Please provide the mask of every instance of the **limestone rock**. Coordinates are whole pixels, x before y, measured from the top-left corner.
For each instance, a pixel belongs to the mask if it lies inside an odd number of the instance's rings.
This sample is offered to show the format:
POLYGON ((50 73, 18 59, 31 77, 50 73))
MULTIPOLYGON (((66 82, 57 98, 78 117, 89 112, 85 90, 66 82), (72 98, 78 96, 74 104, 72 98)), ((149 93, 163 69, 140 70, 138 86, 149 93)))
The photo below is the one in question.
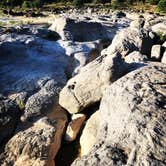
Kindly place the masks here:
POLYGON ((98 133, 97 131, 99 127, 100 122, 99 111, 96 111, 95 113, 91 115, 89 119, 88 119, 84 128, 81 135, 80 140, 81 152, 81 156, 86 155, 87 155, 90 150, 91 150, 92 146, 96 143, 97 139, 97 133, 98 133))
POLYGON ((72 118, 70 123, 68 124, 65 136, 65 140, 69 142, 71 142, 75 140, 77 136, 77 135, 79 132, 85 120, 86 116, 83 114, 76 114, 72 115, 72 118))
POLYGON ((79 20, 80 19, 72 19, 68 17, 57 17, 54 22, 50 28, 48 29, 55 31, 59 33, 63 41, 64 40, 70 40, 82 42, 85 41, 91 41, 104 38, 107 38, 107 33, 105 29, 103 28, 102 24, 95 22, 79 20))
POLYGON ((166 64, 166 51, 165 51, 161 60, 161 62, 166 64))
POLYGON ((166 41, 165 41, 162 46, 166 48, 166 41))
POLYGON ((166 35, 166 22, 162 21, 164 22, 161 22, 152 26, 152 31, 156 32, 156 33, 160 32, 164 35, 166 35))
POLYGON ((90 152, 85 156, 76 160, 71 166, 77 165, 81 166, 85 165, 89 166, 93 165, 104 166, 111 165, 109 166, 126 165, 158 165, 165 166, 166 150, 166 141, 165 137, 166 133, 166 123, 165 119, 166 109, 166 91, 165 87, 166 83, 166 66, 160 63, 155 62, 148 65, 132 72, 126 75, 109 86, 106 90, 102 99, 100 107, 99 114, 100 119, 101 119, 97 138, 97 142, 92 148, 90 152))
POLYGON ((134 28, 139 28, 137 29, 143 28, 144 24, 145 24, 145 20, 143 16, 139 16, 138 18, 131 22, 130 26, 134 28))
POLYGON ((57 101, 58 99, 58 94, 60 90, 60 85, 58 85, 56 81, 52 80, 48 80, 42 88, 36 93, 29 97, 26 103, 25 108, 24 114, 22 115, 21 119, 23 122, 31 118, 33 118, 37 116, 44 116, 48 114, 48 113, 52 111, 53 107, 57 101))
POLYGON ((125 62, 130 63, 135 63, 146 62, 148 59, 146 55, 142 55, 141 53, 137 51, 133 51, 133 52, 126 56, 125 58, 125 62))
POLYGON ((6 139, 13 134, 14 131, 19 120, 20 114, 19 109, 16 103, 5 97, 1 95, 0 96, 0 144, 6 139))
POLYGON ((44 166, 54 166, 54 159, 59 149, 61 144, 61 140, 67 120, 67 117, 66 112, 61 109, 58 108, 58 110, 56 109, 54 113, 50 114, 53 120, 51 120, 45 117, 41 119, 36 122, 30 127, 29 128, 19 132, 13 137, 8 142, 5 147, 5 151, 0 156, 0 162, 2 166, 14 165, 16 166, 25 165, 30 166, 34 165, 39 166, 37 165, 44 166))
POLYGON ((68 81, 66 86, 64 87, 60 93, 59 100, 59 104, 72 114, 82 111, 84 108, 100 100, 102 96, 102 93, 106 85, 108 85, 116 80, 126 73, 128 69, 126 65, 122 59, 121 60, 121 55, 117 53, 115 53, 115 54, 107 56, 101 56, 84 67, 82 69, 80 73, 68 81))
POLYGON ((162 55, 162 46, 160 45, 153 45, 151 52, 151 58, 156 60, 160 60, 162 55))
POLYGON ((100 56, 100 51, 98 49, 94 49, 90 51, 88 55, 87 62, 88 63, 94 60, 98 57, 100 56))
POLYGON ((5 34, 0 36, 0 46, 1 52, 0 59, 1 57, 0 66, 0 72, 3 77, 0 77, 0 93, 4 93, 8 95, 20 93, 25 92, 23 93, 28 93, 27 96, 31 96, 40 90, 45 83, 49 80, 54 80, 59 84, 61 88, 66 82, 66 78, 65 69, 68 64, 68 58, 65 54, 64 50, 57 42, 44 40, 45 39, 35 38, 34 36, 17 34, 5 34))
POLYGON ((78 67, 75 68, 73 75, 74 75, 80 72, 81 68, 84 66, 85 66, 87 59, 87 55, 86 54, 88 53, 81 52, 77 52, 79 53, 75 53, 74 56, 75 59, 78 67))
MULTIPOLYGON (((143 54, 151 56, 150 55, 151 48, 153 44, 153 39, 150 38, 149 35, 148 31, 141 29, 139 29, 130 27, 122 30, 116 35, 112 41, 112 44, 107 48, 106 52, 109 52, 109 54, 113 54, 113 53, 118 51, 119 52, 124 56, 125 56, 130 53, 134 51, 138 51, 143 54)), ((104 53, 105 52, 101 53, 104 54, 104 53)))
POLYGON ((152 14, 154 15, 147 15, 145 22, 144 28, 148 29, 152 29, 155 33, 156 32, 160 29, 160 30, 164 28, 163 27, 165 28, 163 23, 165 22, 165 17, 156 15, 152 14))

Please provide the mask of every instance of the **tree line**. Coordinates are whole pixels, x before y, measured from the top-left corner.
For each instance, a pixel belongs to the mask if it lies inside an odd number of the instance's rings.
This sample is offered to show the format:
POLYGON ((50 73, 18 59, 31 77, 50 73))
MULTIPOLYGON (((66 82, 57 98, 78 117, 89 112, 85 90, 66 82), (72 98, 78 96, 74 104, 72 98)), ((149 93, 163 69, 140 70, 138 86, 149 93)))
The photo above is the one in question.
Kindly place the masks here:
POLYGON ((111 3, 113 6, 118 4, 125 3, 123 2, 130 4, 128 5, 132 5, 135 2, 150 3, 152 5, 158 5, 158 8, 162 11, 166 12, 166 0, 0 0, 0 6, 3 7, 14 7, 18 6, 24 8, 39 8, 41 7, 45 4, 54 3, 65 2, 69 2, 73 3, 73 5, 77 7, 81 7, 86 3, 101 3, 103 4, 107 3, 111 3))

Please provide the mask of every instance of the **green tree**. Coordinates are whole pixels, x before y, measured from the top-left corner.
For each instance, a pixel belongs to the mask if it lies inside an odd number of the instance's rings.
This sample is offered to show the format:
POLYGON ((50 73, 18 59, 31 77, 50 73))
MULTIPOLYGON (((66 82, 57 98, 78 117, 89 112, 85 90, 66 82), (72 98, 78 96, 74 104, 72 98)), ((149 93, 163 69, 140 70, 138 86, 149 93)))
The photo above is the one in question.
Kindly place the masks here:
POLYGON ((158 9, 161 13, 162 12, 166 13, 166 0, 160 0, 158 4, 158 9))
POLYGON ((73 0, 73 3, 75 7, 81 8, 83 6, 84 2, 83 0, 73 0))
POLYGON ((22 5, 22 8, 30 8, 31 6, 30 2, 28 1, 24 1, 22 5))
POLYGON ((157 5, 159 1, 160 0, 147 0, 147 2, 153 5, 157 5))

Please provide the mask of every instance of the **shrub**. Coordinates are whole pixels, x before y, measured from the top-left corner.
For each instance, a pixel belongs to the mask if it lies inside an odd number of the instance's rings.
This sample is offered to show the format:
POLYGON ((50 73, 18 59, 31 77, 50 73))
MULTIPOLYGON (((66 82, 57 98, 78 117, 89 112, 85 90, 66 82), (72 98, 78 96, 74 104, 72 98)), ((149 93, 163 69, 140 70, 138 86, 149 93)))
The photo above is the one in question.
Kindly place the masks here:
POLYGON ((73 3, 75 7, 81 8, 82 7, 84 3, 83 0, 74 0, 73 3))
POLYGON ((165 41, 166 41, 166 35, 163 34, 163 32, 159 31, 158 30, 157 34, 159 41, 157 42, 162 43, 165 41))
POLYGON ((30 8, 31 6, 30 2, 28 1, 24 1, 22 5, 22 8, 30 8))
POLYGON ((158 10, 161 12, 166 12, 166 0, 160 0, 158 4, 158 10))
POLYGON ((146 1, 153 5, 157 5, 159 1, 160 0, 148 0, 146 1))
POLYGON ((110 0, 95 0, 92 2, 97 3, 103 3, 104 4, 110 2, 110 0))
POLYGON ((119 2, 117 0, 113 0, 112 2, 111 0, 111 5, 113 9, 117 9, 119 5, 119 2))
POLYGON ((127 4, 132 5, 134 2, 134 0, 126 0, 127 4))
POLYGON ((42 0, 36 0, 32 2, 32 7, 35 8, 39 8, 43 6, 42 0))

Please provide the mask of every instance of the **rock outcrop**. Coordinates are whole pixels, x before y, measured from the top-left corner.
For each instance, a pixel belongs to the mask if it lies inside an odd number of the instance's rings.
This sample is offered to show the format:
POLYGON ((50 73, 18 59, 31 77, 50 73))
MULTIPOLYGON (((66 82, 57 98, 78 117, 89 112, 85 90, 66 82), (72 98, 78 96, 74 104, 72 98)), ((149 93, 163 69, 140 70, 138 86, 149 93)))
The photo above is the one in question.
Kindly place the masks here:
POLYGON ((47 115, 52 111, 54 106, 58 99, 58 95, 61 89, 61 85, 57 85, 59 84, 53 80, 48 80, 42 88, 36 93, 29 97, 25 105, 25 108, 24 113, 21 118, 22 121, 24 122, 31 118, 33 118, 37 116, 43 116, 47 115))
POLYGON ((151 52, 151 58, 157 60, 161 60, 163 49, 161 45, 153 45, 151 52))
POLYGON ((103 55, 98 58, 84 67, 79 74, 69 80, 67 84, 62 90, 60 93, 59 100, 59 104, 72 114, 76 113, 81 111, 88 106, 100 100, 102 96, 103 91, 106 85, 109 85, 110 83, 115 81, 122 76, 127 73, 128 69, 128 67, 121 58, 121 54, 116 53, 115 54, 107 56, 103 55))
POLYGON ((149 32, 143 29, 137 28, 129 27, 122 30, 116 35, 112 41, 112 44, 107 48, 108 49, 103 51, 103 54, 108 51, 111 55, 112 54, 118 51, 120 53, 124 56, 125 56, 130 53, 134 51, 138 51, 143 54, 151 56, 150 55, 151 48, 154 42, 149 35, 149 32))
POLYGON ((84 128, 81 135, 80 140, 81 153, 80 155, 82 156, 87 155, 90 151, 93 145, 96 143, 97 139, 97 135, 100 122, 99 111, 96 111, 95 113, 91 115, 89 119, 88 119, 84 128))
POLYGON ((85 41, 91 41, 104 38, 108 38, 107 33, 107 32, 102 25, 102 24, 99 23, 86 20, 87 21, 80 20, 76 20, 66 17, 58 17, 60 18, 56 18, 54 22, 50 28, 53 31, 55 31, 59 33, 63 41, 64 40, 70 40, 82 42, 85 41))
POLYGON ((67 122, 67 116, 66 112, 58 107, 55 111, 50 114, 50 116, 51 120, 46 117, 42 118, 33 124, 23 131, 18 132, 15 136, 11 138, 5 147, 5 151, 4 152, 0 157, 0 161, 1 165, 5 166, 12 165, 18 166, 22 165, 33 166, 31 165, 50 166, 54 166, 54 159, 59 149, 60 148, 62 135, 67 122))
POLYGON ((86 165, 97 165, 101 166, 112 165, 158 165, 165 166, 166 150, 166 142, 165 138, 166 130, 165 118, 166 110, 166 93, 165 89, 166 81, 166 66, 160 63, 155 62, 132 72, 126 75, 108 87, 103 96, 100 107, 99 114, 101 120, 98 134, 97 138, 97 142, 86 156, 77 159, 72 165, 77 165, 81 166, 86 165))
POLYGON ((21 114, 18 107, 16 103, 9 99, 5 97, 0 94, 0 144, 6 139, 13 134, 17 124, 19 121, 20 116, 21 114))
POLYGON ((161 60, 161 62, 166 64, 166 51, 165 51, 161 60))
MULTIPOLYGON (((94 13, 100 9, 84 11, 74 9, 66 13, 61 14, 54 21, 51 27, 47 29, 45 24, 34 24, 6 27, 0 27, 0 93, 3 93, 0 97, 0 145, 2 145, 0 151, 0 165, 5 166, 15 165, 16 166, 24 165, 31 166, 54 166, 55 163, 72 163, 76 156, 81 156, 72 164, 77 166, 86 165, 97 165, 101 166, 110 165, 129 165, 164 165, 166 156, 165 126, 166 94, 165 88, 166 82, 166 67, 164 63, 166 63, 165 36, 165 17, 148 14, 114 12, 110 14, 105 14, 94 13), (152 60, 162 62, 163 63, 150 63, 152 60), (81 148, 78 147, 78 141, 79 135, 81 148), (61 150, 60 148, 62 139, 64 142, 61 150), (86 123, 85 120, 90 116, 86 123)), ((9 22, 14 18, 0 18, 4 22, 9 22)))
POLYGON ((72 114, 71 121, 68 125, 67 128, 65 135, 65 140, 69 142, 71 142, 75 140, 77 136, 81 129, 81 126, 82 128, 84 122, 86 118, 85 114, 74 114, 73 116, 72 114))
POLYGON ((146 55, 142 55, 139 51, 134 51, 128 55, 124 58, 125 62, 130 63, 144 63, 148 61, 148 59, 146 55))
POLYGON ((166 22, 165 21, 161 21, 161 22, 152 26, 152 30, 157 33, 159 33, 159 32, 163 34, 164 35, 166 35, 166 22))

